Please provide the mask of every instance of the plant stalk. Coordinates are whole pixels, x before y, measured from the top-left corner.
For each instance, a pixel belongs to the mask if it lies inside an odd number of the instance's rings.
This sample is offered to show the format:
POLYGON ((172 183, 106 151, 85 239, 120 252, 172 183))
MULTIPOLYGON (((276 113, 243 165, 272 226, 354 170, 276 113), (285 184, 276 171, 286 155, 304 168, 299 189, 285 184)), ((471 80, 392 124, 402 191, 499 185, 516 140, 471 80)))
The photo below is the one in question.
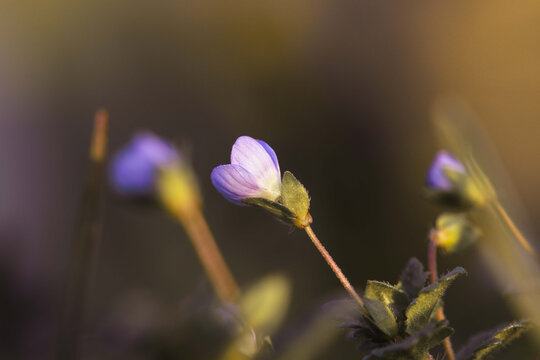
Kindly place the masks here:
POLYGON ((347 278, 343 273, 340 268, 335 262, 331 256, 312 230, 311 226, 305 226, 305 230, 308 235, 325 260, 333 271, 345 289, 349 294, 358 304, 363 311, 367 314, 367 309, 366 309, 363 301, 359 295, 354 289, 350 283, 347 278))
POLYGON ((538 261, 540 261, 540 257, 515 224, 506 211, 498 201, 494 201, 493 204, 496 211, 502 219, 507 225, 512 234, 514 235, 522 247, 538 261))
POLYGON ((69 259, 65 291, 58 329, 56 358, 70 360, 78 358, 79 339, 81 331, 84 325, 86 299, 95 274, 95 267, 100 240, 101 230, 101 212, 103 193, 104 164, 106 155, 108 114, 104 109, 95 113, 94 126, 89 155, 90 165, 86 184, 81 201, 79 225, 76 232, 69 259))
MULTIPOLYGON (((437 241, 434 235, 435 233, 430 234, 430 239, 428 247, 428 263, 430 274, 430 280, 432 284, 438 280, 437 261, 437 241)), ((455 360, 455 355, 450 338, 446 337, 443 341, 443 343, 448 360, 455 360)), ((446 319, 442 305, 438 310, 436 316, 437 320, 442 321, 446 319)))
POLYGON ((209 279, 219 298, 223 302, 233 302, 237 300, 239 293, 239 289, 218 247, 201 210, 196 206, 192 206, 189 211, 180 211, 176 212, 177 219, 181 222, 185 229, 209 279))

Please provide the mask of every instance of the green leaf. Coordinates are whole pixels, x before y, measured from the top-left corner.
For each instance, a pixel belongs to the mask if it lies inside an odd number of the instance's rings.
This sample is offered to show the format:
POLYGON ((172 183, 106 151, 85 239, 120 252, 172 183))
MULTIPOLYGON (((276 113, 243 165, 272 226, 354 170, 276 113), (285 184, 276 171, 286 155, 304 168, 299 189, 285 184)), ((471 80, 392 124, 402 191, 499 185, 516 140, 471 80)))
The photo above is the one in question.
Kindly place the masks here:
POLYGON ((365 291, 364 296, 371 299, 377 300, 382 302, 393 311, 395 317, 399 320, 404 318, 404 312, 410 302, 408 295, 397 287, 384 282, 374 281, 368 281, 365 291))
POLYGON ((395 337, 398 333, 398 325, 394 314, 388 305, 381 301, 367 297, 364 297, 364 302, 365 306, 375 325, 385 334, 391 338, 395 337))
POLYGON ((299 182, 291 172, 285 171, 282 181, 281 194, 281 203, 294 215, 293 220, 294 224, 300 227, 304 227, 309 225, 310 219, 309 213, 310 201, 307 191, 303 185, 299 182))
POLYGON ((426 340, 425 345, 425 351, 427 351, 433 348, 443 342, 444 339, 450 336, 454 333, 454 329, 446 325, 449 323, 445 320, 445 324, 440 326, 437 326, 434 330, 430 337, 426 340))
POLYGON ((526 322, 521 322, 519 323, 513 323, 477 334, 470 338, 466 345, 463 346, 456 355, 458 360, 479 360, 483 359, 506 346, 521 335, 530 328, 530 323, 526 322))
POLYGON ((284 318, 290 302, 291 292, 291 286, 289 280, 282 275, 276 274, 267 276, 246 290, 239 300, 238 303, 239 308, 245 322, 259 334, 270 335, 279 327, 284 318))
POLYGON ((406 332, 410 335, 421 330, 428 325, 433 313, 436 309, 439 301, 449 286, 457 277, 467 273, 462 267, 457 267, 449 273, 441 278, 436 282, 424 288, 420 291, 418 296, 411 304, 406 311, 406 332))
POLYGON ((401 289, 412 299, 417 297, 419 292, 424 286, 426 282, 428 275, 424 270, 422 263, 416 258, 411 258, 408 262, 401 274, 398 286, 401 289))
POLYGON ((420 331, 400 341, 374 350, 368 355, 363 358, 363 360, 381 359, 390 360, 423 360, 428 358, 428 350, 437 345, 445 338, 453 333, 453 329, 448 326, 448 321, 442 321, 438 323, 432 323, 420 331))

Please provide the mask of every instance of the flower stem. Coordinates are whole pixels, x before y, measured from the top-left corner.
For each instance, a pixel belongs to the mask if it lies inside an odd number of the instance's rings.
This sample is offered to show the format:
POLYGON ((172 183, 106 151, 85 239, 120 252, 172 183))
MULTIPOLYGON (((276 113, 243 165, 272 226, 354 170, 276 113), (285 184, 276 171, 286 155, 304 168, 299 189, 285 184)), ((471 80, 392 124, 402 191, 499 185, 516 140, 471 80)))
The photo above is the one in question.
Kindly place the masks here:
MULTIPOLYGON (((438 280, 437 261, 437 241, 433 232, 430 236, 430 239, 428 249, 428 263, 430 274, 430 280, 432 284, 438 280)), ((455 360, 455 356, 451 341, 449 337, 446 337, 443 341, 443 343, 448 360, 455 360)), ((446 319, 442 305, 438 310, 436 315, 437 321, 442 321, 446 319)))
POLYGON ((65 359, 78 359, 79 341, 79 335, 84 326, 87 296, 94 278, 98 250, 101 237, 101 229, 103 193, 104 164, 106 157, 107 133, 108 114, 104 109, 95 113, 93 132, 90 147, 90 167, 87 175, 86 184, 81 200, 79 218, 79 225, 73 242, 67 270, 65 294, 64 295, 58 329, 56 358, 60 360, 65 359))
POLYGON ((538 254, 517 227, 506 211, 498 201, 494 201, 493 204, 496 211, 507 225, 509 229, 516 238, 522 247, 537 260, 540 260, 540 256, 538 254))
POLYGON ((351 297, 356 301, 363 311, 367 313, 365 306, 363 301, 359 295, 354 289, 348 280, 339 267, 335 262, 331 256, 317 237, 309 225, 304 228, 306 232, 314 244, 328 264, 351 297))
POLYGON ((239 294, 239 289, 218 247, 201 210, 195 206, 188 212, 184 211, 176 212, 177 218, 183 225, 212 284, 219 298, 223 302, 234 302, 237 298, 239 294))

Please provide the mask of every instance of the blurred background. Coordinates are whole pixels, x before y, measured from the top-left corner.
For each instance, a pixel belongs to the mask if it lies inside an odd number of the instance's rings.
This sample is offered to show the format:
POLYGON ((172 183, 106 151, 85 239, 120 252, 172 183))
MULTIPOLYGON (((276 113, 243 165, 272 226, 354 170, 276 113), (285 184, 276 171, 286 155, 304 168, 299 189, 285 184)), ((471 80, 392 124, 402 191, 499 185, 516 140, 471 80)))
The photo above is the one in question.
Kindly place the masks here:
MULTIPOLYGON (((369 278, 394 282, 410 256, 426 261, 427 232, 440 210, 423 198, 424 173, 438 148, 430 118, 431 106, 441 94, 462 96, 475 111, 481 125, 496 147, 534 225, 540 213, 540 167, 538 142, 540 138, 540 2, 532 0, 516 1, 389 2, 305 0, 291 1, 102 1, 80 2, 52 0, 46 1, 3 1, 0 5, 0 280, 9 291, 0 295, 2 345, 13 358, 48 358, 54 346, 58 308, 86 170, 89 140, 95 109, 105 107, 110 113, 110 151, 126 143, 136 129, 149 129, 172 140, 189 144, 205 201, 205 212, 219 244, 241 286, 247 286, 266 274, 280 270, 292 279, 293 296, 286 326, 296 322, 340 291, 338 282, 302 231, 292 231, 261 211, 231 205, 212 187, 209 174, 214 166, 229 162, 230 148, 237 137, 244 134, 267 141, 277 152, 282 170, 291 170, 305 184, 312 198, 313 228, 353 283, 361 288, 369 278)), ((159 210, 127 204, 107 188, 104 227, 96 278, 89 299, 89 330, 97 328, 132 294, 145 294, 171 307, 203 283, 204 274, 183 229, 159 210)), ((440 272, 462 265, 470 275, 457 281, 448 293, 445 312, 455 330, 454 345, 463 344, 471 333, 514 319, 478 256, 474 247, 457 255, 440 258, 440 272)), ((358 358, 354 344, 341 338, 319 359, 358 358)), ((526 337, 507 350, 501 358, 532 358, 537 354, 526 337)))

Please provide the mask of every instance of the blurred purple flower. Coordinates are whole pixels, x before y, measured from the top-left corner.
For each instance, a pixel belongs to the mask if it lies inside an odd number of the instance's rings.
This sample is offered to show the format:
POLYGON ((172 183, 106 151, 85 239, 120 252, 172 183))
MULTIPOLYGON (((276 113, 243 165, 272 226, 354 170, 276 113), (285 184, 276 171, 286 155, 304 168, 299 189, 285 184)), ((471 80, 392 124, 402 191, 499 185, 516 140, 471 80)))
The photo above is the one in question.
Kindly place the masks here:
POLYGON ((225 165, 221 165, 213 169, 211 176, 212 181, 217 190, 226 198, 230 201, 236 204, 243 205, 242 200, 246 198, 263 198, 274 201, 280 196, 281 190, 281 185, 280 170, 277 157, 274 151, 268 144, 263 141, 254 139, 247 136, 241 136, 236 141, 232 148, 231 155, 231 164, 225 165))
POLYGON ((426 183, 429 189, 440 191, 451 191, 453 187, 452 181, 448 177, 444 170, 449 170, 465 174, 466 170, 463 164, 447 151, 442 150, 437 153, 433 162, 427 173, 426 183))
POLYGON ((160 167, 179 161, 180 155, 174 146, 155 135, 149 132, 143 132, 135 135, 131 142, 117 153, 114 158, 110 170, 110 177, 113 187, 120 193, 126 195, 147 196, 152 195, 155 188, 155 182, 156 174, 160 167))

